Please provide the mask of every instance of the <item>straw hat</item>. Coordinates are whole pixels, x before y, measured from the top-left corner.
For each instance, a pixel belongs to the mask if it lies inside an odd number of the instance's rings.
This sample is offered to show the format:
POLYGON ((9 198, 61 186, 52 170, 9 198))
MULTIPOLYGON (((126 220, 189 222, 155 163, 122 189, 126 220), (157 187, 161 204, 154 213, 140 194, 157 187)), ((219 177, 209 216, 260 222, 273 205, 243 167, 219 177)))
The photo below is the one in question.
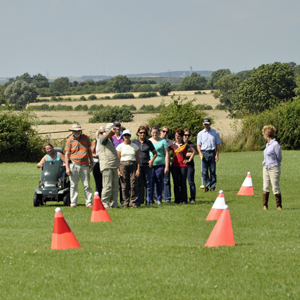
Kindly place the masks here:
POLYGON ((71 131, 82 131, 83 129, 80 124, 74 124, 73 123, 72 128, 68 129, 71 131))

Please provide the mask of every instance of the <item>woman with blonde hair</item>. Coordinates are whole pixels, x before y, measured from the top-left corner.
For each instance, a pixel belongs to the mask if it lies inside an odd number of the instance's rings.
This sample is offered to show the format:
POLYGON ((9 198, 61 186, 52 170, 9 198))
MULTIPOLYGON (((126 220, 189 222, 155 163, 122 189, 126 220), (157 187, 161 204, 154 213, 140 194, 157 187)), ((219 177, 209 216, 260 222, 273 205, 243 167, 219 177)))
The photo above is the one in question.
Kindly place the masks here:
POLYGON ((268 202, 270 190, 270 182, 272 185, 272 189, 275 196, 278 211, 282 209, 282 203, 281 192, 279 184, 280 178, 280 174, 281 172, 280 167, 282 159, 281 147, 274 137, 276 130, 274 126, 270 125, 263 126, 262 133, 264 138, 267 142, 266 147, 264 151, 263 172, 263 209, 266 210, 268 209, 268 202))
POLYGON ((103 188, 102 181, 102 175, 100 171, 100 168, 98 154, 98 149, 99 141, 100 137, 104 134, 105 130, 105 128, 106 127, 102 126, 97 130, 96 134, 96 138, 93 142, 91 147, 93 158, 93 174, 95 182, 95 191, 99 193, 99 194, 101 198, 102 186, 103 188))

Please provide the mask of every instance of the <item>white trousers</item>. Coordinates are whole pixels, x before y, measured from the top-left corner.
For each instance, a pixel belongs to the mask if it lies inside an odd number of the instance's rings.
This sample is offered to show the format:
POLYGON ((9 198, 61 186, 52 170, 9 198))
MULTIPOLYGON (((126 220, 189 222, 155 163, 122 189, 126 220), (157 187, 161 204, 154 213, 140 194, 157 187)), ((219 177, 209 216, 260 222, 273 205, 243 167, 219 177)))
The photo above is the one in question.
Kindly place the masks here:
POLYGON ((270 184, 272 184, 272 190, 274 195, 279 194, 281 193, 279 184, 281 171, 280 168, 280 166, 275 166, 269 169, 267 169, 264 165, 263 170, 263 191, 268 192, 270 192, 270 184))
POLYGON ((70 193, 71 202, 70 204, 71 206, 75 206, 77 205, 78 195, 78 186, 79 180, 80 178, 82 182, 84 187, 84 192, 85 196, 86 206, 92 205, 92 202, 93 192, 90 186, 90 174, 89 165, 80 165, 75 163, 71 163, 70 166, 71 173, 70 178, 70 182, 71 186, 70 193))

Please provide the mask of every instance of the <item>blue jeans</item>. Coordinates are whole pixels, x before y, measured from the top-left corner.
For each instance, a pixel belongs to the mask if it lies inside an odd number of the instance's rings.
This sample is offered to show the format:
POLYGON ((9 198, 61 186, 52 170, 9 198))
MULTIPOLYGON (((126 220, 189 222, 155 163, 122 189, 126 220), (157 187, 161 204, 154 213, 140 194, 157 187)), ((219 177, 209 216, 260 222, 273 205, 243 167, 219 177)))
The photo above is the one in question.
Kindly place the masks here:
POLYGON ((187 188, 186 184, 188 168, 186 167, 176 167, 172 166, 172 178, 173 176, 174 189, 175 203, 179 204, 180 203, 187 203, 187 188))
POLYGON ((151 204, 153 195, 152 190, 152 168, 149 168, 149 166, 141 166, 140 169, 140 175, 138 179, 138 198, 136 202, 137 205, 141 205, 141 198, 142 200, 141 191, 142 179, 144 179, 144 187, 146 190, 146 202, 147 204, 151 204))
POLYGON ((191 197, 190 200, 195 200, 196 194, 196 188, 194 180, 195 172, 195 168, 192 166, 188 166, 187 178, 189 186, 190 186, 190 193, 191 197))
POLYGON ((165 165, 159 165, 157 166, 153 166, 152 169, 152 191, 154 191, 156 198, 156 200, 160 201, 162 200, 162 196, 164 181, 164 173, 165 165))
POLYGON ((203 153, 202 168, 204 180, 204 184, 207 189, 210 187, 210 189, 215 189, 216 184, 217 180, 216 171, 215 152, 216 151, 214 151, 210 153, 206 152, 201 152, 203 153))
POLYGON ((162 192, 164 196, 164 200, 166 201, 170 201, 171 199, 171 184, 170 180, 171 166, 169 167, 169 171, 168 173, 164 175, 164 179, 163 192, 162 192))

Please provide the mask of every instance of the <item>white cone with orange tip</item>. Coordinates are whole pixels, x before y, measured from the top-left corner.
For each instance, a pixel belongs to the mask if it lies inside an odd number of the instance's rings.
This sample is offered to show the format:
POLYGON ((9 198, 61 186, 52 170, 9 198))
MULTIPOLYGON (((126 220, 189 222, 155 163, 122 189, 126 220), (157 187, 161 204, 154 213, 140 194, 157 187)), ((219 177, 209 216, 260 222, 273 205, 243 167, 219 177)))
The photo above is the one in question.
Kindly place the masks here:
POLYGON ((227 205, 225 205, 223 209, 220 217, 214 227, 205 245, 207 247, 232 246, 235 246, 234 236, 232 226, 230 214, 229 209, 227 205))
POLYGON ((219 194, 212 207, 206 219, 207 221, 218 220, 226 204, 223 190, 221 190, 220 189, 219 194))
POLYGON ((253 185, 252 180, 251 173, 249 172, 248 171, 247 176, 242 185, 237 195, 254 195, 253 185))

